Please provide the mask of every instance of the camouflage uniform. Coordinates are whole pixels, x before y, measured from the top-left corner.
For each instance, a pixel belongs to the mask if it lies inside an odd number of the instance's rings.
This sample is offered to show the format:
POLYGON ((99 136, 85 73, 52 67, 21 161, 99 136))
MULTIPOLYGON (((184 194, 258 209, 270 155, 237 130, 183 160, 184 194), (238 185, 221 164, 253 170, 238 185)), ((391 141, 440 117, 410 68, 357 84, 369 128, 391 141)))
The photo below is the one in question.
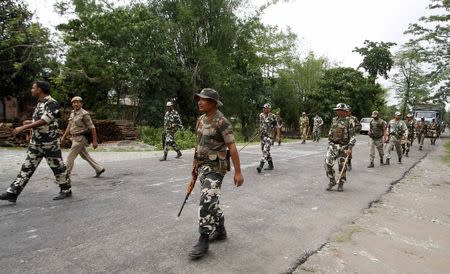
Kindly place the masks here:
POLYGON ((8 189, 7 192, 19 195, 26 185, 38 166, 41 160, 45 157, 49 166, 52 170, 56 179, 56 183, 60 186, 61 192, 70 192, 71 190, 70 180, 66 174, 66 167, 63 162, 59 140, 58 119, 60 116, 60 108, 58 102, 48 95, 38 102, 32 117, 33 123, 41 119, 45 121, 45 125, 36 128, 32 130, 32 137, 27 152, 27 157, 21 168, 21 170, 13 182, 8 189))
POLYGON ((420 120, 416 125, 415 130, 417 137, 419 146, 419 150, 422 150, 423 145, 425 136, 427 131, 427 126, 425 122, 425 121, 420 120))
POLYGON ((429 136, 431 141, 431 144, 434 145, 435 145, 436 140, 438 136, 438 126, 436 122, 434 121, 432 121, 428 127, 427 130, 427 136, 429 136))
POLYGON ((378 151, 380 159, 380 163, 383 164, 384 155, 383 146, 383 140, 386 123, 382 118, 374 119, 376 118, 372 119, 369 125, 370 129, 368 134, 370 138, 369 143, 370 147, 370 151, 369 158, 372 168, 375 157, 375 147, 378 151))
POLYGON ((388 127, 388 129, 389 139, 386 151, 386 154, 387 164, 389 164, 391 157, 391 152, 393 147, 395 147, 397 154, 399 163, 401 163, 402 154, 401 151, 401 141, 402 139, 406 139, 408 135, 408 130, 406 124, 403 120, 397 120, 393 119, 389 122, 388 127))
MULTIPOLYGON (((278 142, 278 145, 282 144, 281 143, 281 132, 283 125, 283 120, 280 115, 281 114, 276 114, 277 123, 278 123, 280 130, 280 134, 278 142)), ((273 138, 275 139, 276 137, 276 133, 275 131, 273 138)))
POLYGON ((415 136, 415 123, 413 119, 411 119, 405 121, 408 130, 407 139, 402 144, 402 150, 406 157, 408 157, 409 152, 415 136))
POLYGON ((300 137, 303 140, 302 143, 306 143, 305 142, 308 137, 309 125, 309 118, 305 115, 306 116, 301 116, 299 119, 300 137))
MULTIPOLYGON (((325 163, 326 174, 330 181, 328 190, 332 189, 329 187, 336 184, 334 165, 337 159, 339 167, 339 172, 341 172, 347 155, 345 151, 346 150, 350 149, 355 145, 356 141, 354 129, 349 117, 334 117, 330 128, 329 135, 329 143, 326 156, 325 163)), ((345 168, 339 182, 338 182, 341 188, 346 181, 346 170, 345 168)))
POLYGON ((182 130, 184 130, 182 122, 180 116, 177 111, 173 110, 172 111, 168 111, 165 113, 164 120, 164 132, 165 139, 164 150, 164 154, 167 155, 170 146, 180 155, 180 151, 175 141, 174 135, 178 128, 182 130))
POLYGON ((270 154, 270 150, 273 142, 273 137, 276 133, 275 132, 280 126, 277 121, 276 116, 272 113, 268 113, 266 116, 263 112, 260 115, 260 132, 261 144, 262 156, 260 162, 263 166, 266 160, 269 164, 273 162, 270 154))
POLYGON ((319 142, 321 134, 321 128, 323 124, 323 121, 321 117, 317 115, 317 116, 314 117, 313 122, 313 141, 319 142))
POLYGON ((227 144, 234 143, 235 141, 233 130, 231 124, 218 109, 215 117, 210 119, 205 115, 200 116, 197 121, 197 127, 196 131, 197 139, 197 160, 199 164, 199 178, 201 185, 201 191, 200 204, 198 212, 199 222, 199 230, 200 234, 209 234, 213 232, 217 226, 223 225, 224 220, 222 207, 219 204, 219 199, 221 194, 220 190, 223 178, 227 170, 226 154, 227 144))

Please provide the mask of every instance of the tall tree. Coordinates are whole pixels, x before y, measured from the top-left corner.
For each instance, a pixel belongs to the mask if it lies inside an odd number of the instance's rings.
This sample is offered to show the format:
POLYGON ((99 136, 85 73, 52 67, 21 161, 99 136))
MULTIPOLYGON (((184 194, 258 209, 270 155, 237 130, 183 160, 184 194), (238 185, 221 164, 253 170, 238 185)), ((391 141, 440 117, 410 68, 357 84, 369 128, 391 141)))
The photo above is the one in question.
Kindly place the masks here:
POLYGON ((368 74, 370 79, 374 84, 378 75, 383 76, 386 80, 388 77, 388 73, 392 67, 394 63, 393 57, 389 49, 396 44, 391 42, 376 42, 365 40, 364 43, 365 46, 360 48, 356 47, 353 51, 358 53, 363 56, 363 60, 359 67, 363 68, 368 74))
POLYGON ((393 75, 392 80, 396 94, 396 96, 400 102, 400 108, 403 116, 414 106, 419 103, 426 101, 429 97, 430 93, 427 83, 427 78, 422 66, 422 59, 420 55, 416 50, 410 48, 406 48, 396 54, 395 59, 395 65, 397 72, 393 75))
POLYGON ((424 55, 426 62, 432 66, 429 76, 430 84, 437 88, 437 91, 432 98, 437 102, 441 101, 448 102, 450 98, 450 11, 450 0, 431 0, 428 8, 432 13, 432 15, 421 17, 418 23, 410 24, 405 34, 410 34, 414 36, 409 43, 414 46, 415 50, 424 55))

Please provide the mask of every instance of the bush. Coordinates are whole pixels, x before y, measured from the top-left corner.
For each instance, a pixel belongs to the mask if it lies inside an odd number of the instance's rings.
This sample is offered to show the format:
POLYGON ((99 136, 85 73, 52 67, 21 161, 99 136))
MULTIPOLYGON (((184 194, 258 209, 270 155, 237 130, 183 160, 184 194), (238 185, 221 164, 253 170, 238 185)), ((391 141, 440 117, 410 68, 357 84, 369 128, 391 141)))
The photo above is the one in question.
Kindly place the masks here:
MULTIPOLYGON (((163 150, 162 143, 162 136, 163 128, 156 128, 145 126, 138 127, 139 137, 141 141, 147 144, 155 146, 156 150, 163 150)), ((194 133, 189 129, 188 130, 182 131, 178 130, 175 135, 175 140, 177 144, 180 149, 189 149, 194 147, 196 141, 196 137, 194 133)))

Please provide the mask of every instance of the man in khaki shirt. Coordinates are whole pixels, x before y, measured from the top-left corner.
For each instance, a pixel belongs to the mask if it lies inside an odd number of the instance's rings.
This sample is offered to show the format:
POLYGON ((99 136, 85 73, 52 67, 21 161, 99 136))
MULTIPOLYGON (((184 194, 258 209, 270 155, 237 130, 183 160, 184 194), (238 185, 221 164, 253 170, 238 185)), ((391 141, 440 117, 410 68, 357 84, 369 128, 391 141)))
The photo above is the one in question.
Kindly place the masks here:
POLYGON ((62 142, 64 142, 69 134, 71 135, 72 145, 67 160, 67 176, 70 176, 76 157, 80 154, 82 159, 86 160, 94 169, 96 173, 95 177, 99 177, 105 170, 102 166, 97 163, 89 154, 86 148, 89 144, 88 140, 84 135, 89 129, 92 135, 92 145, 95 150, 98 146, 96 129, 88 112, 82 108, 83 104, 82 98, 78 96, 74 96, 71 101, 73 109, 70 115, 67 128, 62 138, 62 142))

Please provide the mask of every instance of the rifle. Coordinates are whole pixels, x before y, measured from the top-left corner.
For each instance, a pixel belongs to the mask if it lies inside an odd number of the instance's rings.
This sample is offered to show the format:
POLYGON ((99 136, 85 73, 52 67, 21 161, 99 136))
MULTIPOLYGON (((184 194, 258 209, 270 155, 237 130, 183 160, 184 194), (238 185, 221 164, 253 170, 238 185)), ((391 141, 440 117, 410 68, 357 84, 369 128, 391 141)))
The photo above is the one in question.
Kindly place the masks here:
POLYGON ((186 195, 182 205, 178 213, 177 217, 179 217, 187 201, 195 186, 196 180, 197 182, 198 172, 198 166, 197 153, 197 149, 195 149, 194 156, 193 164, 192 168, 191 179, 188 186, 186 195))
POLYGON ((347 167, 349 158, 350 155, 347 155, 347 157, 345 159, 343 167, 339 175, 337 182, 339 183, 341 179, 343 174, 347 167))
POLYGON ((259 129, 254 136, 237 152, 240 152, 247 146, 259 135, 260 131, 259 129))

